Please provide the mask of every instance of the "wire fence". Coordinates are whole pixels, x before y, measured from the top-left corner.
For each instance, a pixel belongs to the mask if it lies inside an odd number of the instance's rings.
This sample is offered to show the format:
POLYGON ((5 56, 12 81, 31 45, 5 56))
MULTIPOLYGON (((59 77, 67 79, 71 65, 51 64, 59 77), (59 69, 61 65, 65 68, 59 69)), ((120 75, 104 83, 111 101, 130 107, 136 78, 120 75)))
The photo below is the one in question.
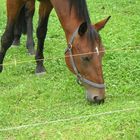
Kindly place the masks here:
POLYGON ((110 115, 122 113, 133 112, 140 110, 140 107, 135 106, 137 107, 123 109, 121 110, 112 110, 114 111, 103 112, 95 114, 91 114, 83 116, 79 116, 61 119, 55 120, 47 121, 36 123, 22 125, 11 127, 9 127, 1 128, 0 131, 1 132, 11 131, 25 129, 32 128, 42 126, 49 124, 56 124, 66 122, 64 123, 72 121, 77 121, 83 119, 87 119, 89 118, 103 116, 110 115))
MULTIPOLYGON (((35 60, 36 59, 32 60, 25 60, 19 61, 21 60, 17 61, 15 57, 14 57, 13 61, 2 64, 0 64, 0 66, 15 65, 16 67, 18 63, 18 65, 26 63, 30 63, 38 61, 48 61, 62 59, 69 57, 71 56, 57 56, 58 57, 55 56, 53 57, 48 57, 43 59, 39 59, 35 60)), ((108 53, 111 52, 109 53, 114 52, 126 52, 130 51, 128 52, 135 51, 140 51, 140 46, 137 46, 133 47, 122 48, 107 50, 103 51, 99 51, 99 53, 108 53)), ((95 52, 80 53, 82 54, 78 53, 80 54, 73 54, 72 56, 75 57, 87 55, 95 54, 98 52, 93 51, 95 52)))

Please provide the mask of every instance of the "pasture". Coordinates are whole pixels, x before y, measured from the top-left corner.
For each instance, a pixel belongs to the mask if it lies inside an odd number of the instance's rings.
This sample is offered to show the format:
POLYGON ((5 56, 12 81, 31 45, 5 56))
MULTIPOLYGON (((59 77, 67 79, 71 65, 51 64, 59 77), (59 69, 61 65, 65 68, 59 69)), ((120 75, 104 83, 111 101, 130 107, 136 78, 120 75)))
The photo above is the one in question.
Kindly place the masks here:
MULTIPOLYGON (((25 47, 26 36, 22 36, 21 45, 16 48, 10 48, 7 53, 4 63, 4 70, 0 75, 0 140, 30 140, 47 139, 82 140, 86 139, 97 140, 140 140, 140 11, 140 0, 122 0, 118 1, 110 0, 107 1, 103 0, 92 1, 94 0, 87 0, 90 16, 92 21, 96 22, 110 15, 112 16, 105 28, 100 32, 106 51, 103 61, 104 80, 107 86, 106 91, 106 100, 104 104, 100 105, 91 104, 85 100, 85 96, 84 89, 76 83, 74 75, 70 73, 65 64, 64 57, 64 51, 66 47, 66 42, 62 28, 54 11, 52 12, 49 20, 48 35, 45 42, 45 66, 47 70, 47 74, 43 76, 39 77, 34 74, 35 66, 34 56, 29 56, 25 47)), ((0 37, 4 31, 6 20, 5 0, 1 0, 0 9, 0 37)), ((34 18, 34 37, 37 45, 37 41, 35 31, 37 26, 38 16, 38 1, 36 4, 36 12, 34 18)))

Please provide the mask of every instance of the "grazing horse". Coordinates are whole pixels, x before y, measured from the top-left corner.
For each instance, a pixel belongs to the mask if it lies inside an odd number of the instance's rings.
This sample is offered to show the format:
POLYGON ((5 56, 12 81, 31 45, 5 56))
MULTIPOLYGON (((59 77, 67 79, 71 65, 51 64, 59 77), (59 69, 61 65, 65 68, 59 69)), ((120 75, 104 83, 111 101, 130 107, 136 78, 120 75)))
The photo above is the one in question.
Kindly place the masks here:
POLYGON ((14 28, 14 38, 13 45, 17 46, 20 45, 20 38, 22 34, 23 32, 23 34, 27 34, 27 38, 26 47, 29 53, 29 54, 33 55, 35 53, 34 48, 33 32, 33 17, 35 9, 35 0, 29 0, 31 1, 27 1, 23 7, 21 8, 20 13, 18 16, 15 27, 14 28))
MULTIPOLYGON (((47 32, 47 28, 49 16, 53 8, 54 8, 56 12, 66 36, 67 43, 68 45, 65 53, 65 57, 66 63, 71 72, 75 74, 79 82, 85 87, 87 98, 89 101, 94 102, 99 104, 104 102, 105 96, 105 88, 102 69, 102 58, 104 50, 102 42, 98 32, 105 26, 110 17, 107 18, 93 25, 91 23, 87 8, 86 0, 40 0, 39 13, 39 24, 37 30, 37 35, 38 41, 36 55, 36 64, 37 62, 36 70, 36 74, 40 74, 46 71, 43 63, 44 55, 43 57, 44 42, 47 32)), ((18 14, 21 9, 26 2, 31 0, 7 0, 7 6, 8 20, 6 29, 2 37, 1 43, 0 60, 0 64, 2 64, 5 55, 7 50, 11 45, 14 38, 14 28, 18 14)), ((2 65, 0 67, 0 71, 2 71, 2 65)))

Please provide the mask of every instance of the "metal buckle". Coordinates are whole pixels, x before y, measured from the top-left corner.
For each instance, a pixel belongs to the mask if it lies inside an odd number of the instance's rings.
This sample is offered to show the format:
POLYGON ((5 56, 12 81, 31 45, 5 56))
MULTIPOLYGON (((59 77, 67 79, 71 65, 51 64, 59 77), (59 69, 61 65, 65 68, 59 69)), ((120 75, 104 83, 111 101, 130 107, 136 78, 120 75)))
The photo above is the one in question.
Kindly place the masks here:
POLYGON ((72 44, 69 43, 68 46, 69 49, 72 49, 72 44))
POLYGON ((77 84, 80 84, 78 85, 83 86, 82 82, 77 78, 76 80, 77 84))

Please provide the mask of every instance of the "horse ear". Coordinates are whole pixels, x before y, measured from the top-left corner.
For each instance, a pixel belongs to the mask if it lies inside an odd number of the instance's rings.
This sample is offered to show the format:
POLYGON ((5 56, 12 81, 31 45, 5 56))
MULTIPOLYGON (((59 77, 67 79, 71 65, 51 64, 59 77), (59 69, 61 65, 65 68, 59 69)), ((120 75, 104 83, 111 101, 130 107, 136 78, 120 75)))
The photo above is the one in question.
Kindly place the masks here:
POLYGON ((84 22, 79 26, 78 33, 80 36, 83 36, 87 30, 88 26, 87 27, 87 22, 84 22))
POLYGON ((110 15, 109 17, 108 17, 105 19, 93 25, 92 26, 97 30, 95 31, 100 31, 103 27, 104 29, 104 27, 108 21, 111 17, 110 15))

